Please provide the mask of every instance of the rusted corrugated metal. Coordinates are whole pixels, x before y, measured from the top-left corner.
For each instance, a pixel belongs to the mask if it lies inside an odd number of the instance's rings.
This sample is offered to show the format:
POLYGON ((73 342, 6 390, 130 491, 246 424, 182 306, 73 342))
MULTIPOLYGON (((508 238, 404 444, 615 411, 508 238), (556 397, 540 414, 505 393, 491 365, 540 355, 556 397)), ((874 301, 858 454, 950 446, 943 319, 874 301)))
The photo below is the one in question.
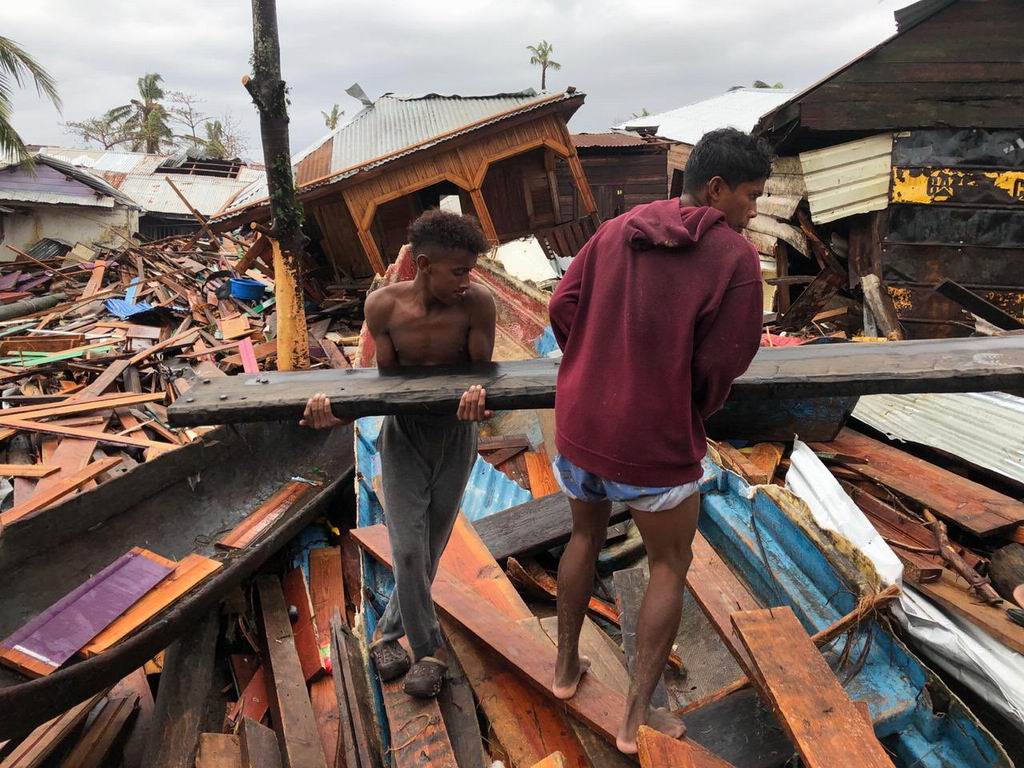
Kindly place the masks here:
POLYGON ((638 135, 615 132, 608 132, 604 133, 585 133, 573 134, 571 137, 573 145, 578 148, 624 148, 649 146, 658 142, 648 142, 638 135))
POLYGON ((816 225, 858 214, 885 209, 889 203, 892 143, 892 133, 884 133, 872 137, 799 154, 812 220, 816 225))

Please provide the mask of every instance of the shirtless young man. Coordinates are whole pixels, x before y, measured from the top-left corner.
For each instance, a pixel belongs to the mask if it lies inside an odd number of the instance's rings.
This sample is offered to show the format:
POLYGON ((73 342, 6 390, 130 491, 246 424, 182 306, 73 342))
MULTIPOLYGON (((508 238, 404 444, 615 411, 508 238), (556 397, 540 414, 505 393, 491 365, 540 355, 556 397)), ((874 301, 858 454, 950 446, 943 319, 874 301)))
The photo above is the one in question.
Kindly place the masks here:
MULTIPOLYGON (((386 416, 379 439, 385 516, 392 549, 396 586, 378 627, 370 652, 383 682, 405 675, 404 690, 412 696, 435 697, 443 685, 447 654, 430 594, 431 582, 458 515, 461 499, 477 454, 477 423, 494 415, 486 409, 486 391, 476 385, 463 394, 456 414, 386 416), (403 635, 408 638, 415 664, 398 641, 403 635)), ((365 318, 376 347, 377 368, 405 366, 436 366, 490 361, 494 347, 496 310, 493 298, 486 288, 469 280, 479 255, 490 247, 474 219, 437 210, 424 213, 410 226, 409 239, 417 269, 416 278, 383 287, 367 296, 365 318)), ((309 400, 301 424, 319 429, 345 423, 332 414, 327 396, 319 393, 309 400)))
POLYGON ((589 662, 579 655, 580 628, 593 585, 595 561, 605 540, 612 500, 626 503, 642 536, 648 556, 650 580, 638 615, 636 663, 617 740, 619 750, 635 754, 637 729, 645 722, 676 737, 683 733, 683 724, 666 712, 650 708, 650 700, 679 627, 684 586, 699 514, 699 484, 706 447, 703 421, 724 405, 733 380, 745 371, 758 348, 762 322, 762 291, 758 255, 740 232, 752 217, 772 166, 762 143, 733 128, 706 133, 688 157, 683 198, 649 203, 605 223, 578 254, 549 302, 551 325, 563 354, 558 374, 556 398, 556 478, 571 502, 572 532, 558 571, 558 656, 552 690, 559 699, 573 696, 589 662))

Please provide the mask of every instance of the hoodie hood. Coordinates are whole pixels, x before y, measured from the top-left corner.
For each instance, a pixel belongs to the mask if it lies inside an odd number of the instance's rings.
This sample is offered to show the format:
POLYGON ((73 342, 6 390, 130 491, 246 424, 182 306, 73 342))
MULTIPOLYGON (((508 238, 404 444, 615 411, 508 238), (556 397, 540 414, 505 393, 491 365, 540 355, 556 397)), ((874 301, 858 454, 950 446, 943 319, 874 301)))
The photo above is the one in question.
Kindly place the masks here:
POLYGON ((724 220, 724 214, 719 210, 708 206, 692 207, 681 207, 678 197, 641 206, 629 215, 624 223, 627 242, 634 250, 649 250, 655 248, 678 249, 687 248, 698 242, 705 233, 720 221, 724 220))

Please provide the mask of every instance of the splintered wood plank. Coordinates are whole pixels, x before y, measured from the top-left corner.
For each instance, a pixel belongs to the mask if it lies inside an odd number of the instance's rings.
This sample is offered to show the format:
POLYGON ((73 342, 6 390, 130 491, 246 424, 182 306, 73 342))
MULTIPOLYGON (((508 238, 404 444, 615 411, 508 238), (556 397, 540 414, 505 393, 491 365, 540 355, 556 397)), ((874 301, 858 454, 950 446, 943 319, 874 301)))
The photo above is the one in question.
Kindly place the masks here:
POLYGON ((23 419, 10 418, 0 420, 0 424, 20 431, 37 432, 96 441, 100 443, 131 447, 148 448, 155 446, 159 448, 165 448, 167 444, 124 435, 119 435, 49 423, 40 422, 23 419))
POLYGON ((242 768, 241 753, 239 736, 233 734, 213 733, 201 733, 199 737, 199 745, 194 768, 242 768))
POLYGON ((260 666, 245 685, 238 699, 229 710, 227 715, 228 723, 232 726, 245 716, 260 723, 269 711, 270 699, 268 692, 265 668, 260 666))
POLYGON ((58 668, 173 570, 174 563, 140 548, 133 548, 62 598, 0 642, 0 660, 31 677, 46 675, 58 668))
POLYGON ((161 673, 149 742, 142 763, 145 768, 194 768, 207 702, 213 687, 215 654, 219 629, 219 609, 214 609, 167 649, 161 673))
POLYGON ((251 329, 248 317, 242 314, 238 314, 220 321, 220 327, 223 339, 228 340, 235 339, 244 336, 249 333, 251 329))
POLYGON ((10 752, 0 763, 0 768, 39 768, 46 760, 75 730, 86 718, 98 702, 106 695, 106 690, 93 696, 64 713, 37 727, 10 752))
POLYGON ((714 444, 725 468, 734 472, 753 485, 768 483, 770 479, 765 471, 753 463, 742 453, 727 442, 718 442, 714 444))
POLYGON ((642 724, 639 730, 637 739, 638 753, 641 768, 694 768, 695 764, 691 748, 688 744, 670 737, 642 724))
MULTIPOLYGON (((276 735, 272 730, 251 719, 247 718, 242 721, 239 731, 241 766, 245 768, 281 768, 281 756, 276 735)), ((359 768, 357 765, 351 768, 359 768)))
POLYGON ((137 693, 125 697, 109 698, 105 701, 85 732, 61 763, 59 768, 101 768, 123 732, 137 712, 139 701, 137 693))
MULTIPOLYGON (((451 743, 437 698, 415 698, 403 692, 403 678, 381 683, 383 699, 390 731, 390 754, 394 768, 412 768, 425 765, 440 768, 458 768, 451 743)), ((409 649, 403 638, 403 644, 409 649)))
POLYGON ((84 647, 80 652, 87 657, 102 652, 121 640, 178 600, 185 594, 223 566, 221 562, 193 553, 183 558, 175 567, 174 571, 147 593, 127 611, 118 618, 84 647))
MULTIPOLYGON (((916 588, 937 603, 957 613, 982 629, 1007 647, 1024 655, 1024 628, 1008 619, 1005 609, 1009 604, 996 607, 979 602, 975 596, 967 591, 965 583, 948 571, 943 571, 941 577, 933 582, 917 584, 916 588)), ((893 548, 898 553, 899 549, 893 548)))
POLYGON ((51 464, 0 464, 0 476, 10 477, 33 478, 43 478, 60 470, 60 466, 51 464))
POLYGON ((0 413, 0 418, 22 418, 39 419, 52 417, 77 415, 140 404, 163 401, 166 397, 165 392, 155 393, 117 393, 87 397, 71 398, 61 403, 24 406, 7 409, 0 413))
POLYGON ((461 768, 483 768, 492 762, 487 759, 478 714, 478 707, 470 684, 465 671, 445 637, 448 665, 447 680, 438 696, 438 701, 450 739, 457 765, 461 768))
MULTIPOLYGON (((613 575, 622 639, 622 644, 629 672, 633 674, 637 651, 636 634, 640 609, 647 586, 647 577, 641 566, 617 571, 613 575)), ((650 699, 653 707, 669 707, 667 690, 661 675, 650 699)))
POLYGON ((339 737, 336 753, 328 756, 339 766, 371 766, 375 764, 371 749, 374 726, 363 710, 364 703, 369 702, 369 693, 362 669, 362 659, 356 646, 356 641, 342 621, 340 612, 334 612, 330 621, 331 641, 332 676, 335 687, 339 717, 339 737))
POLYGON ((287 768, 326 768, 326 762, 300 663, 280 582, 273 576, 266 575, 256 578, 265 643, 264 666, 267 670, 267 679, 274 725, 282 748, 283 765, 287 768))
MULTIPOLYGON (((442 626, 494 731, 516 765, 534 763, 553 751, 561 751, 572 766, 588 766, 590 761, 570 726, 570 722, 561 708, 522 679, 513 668, 496 658, 475 638, 457 623, 442 618, 442 626)), ((481 598, 487 611, 495 611, 515 621, 534 618, 532 612, 506 577, 466 519, 460 514, 442 558, 445 567, 470 584, 481 598)))
POLYGON ((771 482, 774 477, 785 450, 784 444, 769 442, 763 442, 755 444, 748 458, 751 463, 765 473, 766 482, 771 482))
POLYGON ((526 452, 525 457, 531 492, 536 499, 561 491, 554 477, 550 459, 543 448, 536 452, 526 452))
POLYGON ((231 531, 217 542, 216 546, 228 549, 243 549, 264 534, 310 491, 311 485, 297 481, 292 481, 287 483, 249 515, 231 531))
POLYGON ((121 457, 111 457, 88 464, 81 469, 66 476, 59 484, 52 486, 46 490, 33 493, 28 500, 17 504, 13 507, 0 515, 0 528, 36 513, 64 497, 73 493, 90 481, 120 464, 122 460, 121 457))
MULTIPOLYGON (((496 585, 484 591, 479 582, 487 579, 469 580, 446 563, 447 550, 441 562, 432 590, 434 601, 443 612, 505 661, 543 697, 551 702, 550 685, 554 678, 555 648, 546 638, 539 638, 503 612, 488 609, 487 593, 494 594, 501 590, 496 585)), ((625 698, 594 676, 584 675, 575 698, 558 703, 613 744, 625 710, 625 698)), ((380 525, 354 530, 354 536, 376 559, 390 566, 391 554, 385 526, 380 525)), ((694 744, 693 749, 695 765, 721 768, 729 764, 694 744)), ((526 719, 524 712, 518 709, 518 718, 526 719)), ((492 570, 504 577, 495 563, 492 570)), ((502 743, 507 749, 510 745, 502 737, 502 743)), ((515 588, 504 579, 513 593, 515 588)), ((463 519, 464 530, 470 528, 463 519)), ((542 753, 534 762, 544 757, 542 753)))
POLYGON ((692 545, 693 558, 687 576, 687 586, 699 606, 745 673, 749 676, 750 660, 748 652, 735 637, 730 620, 731 614, 736 611, 755 611, 761 607, 746 587, 732 572, 699 531, 695 535, 692 545))
POLYGON ((122 751, 122 768, 142 768, 142 758, 151 729, 155 702, 144 669, 140 667, 122 680, 111 689, 110 697, 133 695, 138 697, 139 706, 122 751))
POLYGON ((296 607, 298 615, 292 624, 292 628, 295 645, 306 681, 311 682, 327 673, 321 656, 312 604, 304 573, 299 567, 287 571, 282 580, 282 588, 287 605, 296 607))
MULTIPOLYGON (((310 594, 319 650, 322 659, 330 658, 331 636, 330 621, 336 609, 343 615, 345 610, 342 566, 340 549, 336 547, 313 549, 309 554, 310 594)), ((335 681, 331 674, 313 682, 310 688, 310 695, 325 755, 329 761, 337 754, 340 734, 338 699, 335 681)))
POLYGON ((750 657, 752 678, 764 698, 774 710, 808 768, 832 768, 837 765, 891 767, 892 763, 869 725, 865 722, 790 608, 779 607, 768 610, 743 611, 732 614, 732 622, 750 657))
POLYGON ((810 443, 812 450, 837 453, 865 460, 864 464, 848 464, 850 469, 916 501, 944 520, 982 537, 1012 529, 1024 522, 1024 503, 934 465, 903 451, 844 427, 835 440, 825 443, 810 443))

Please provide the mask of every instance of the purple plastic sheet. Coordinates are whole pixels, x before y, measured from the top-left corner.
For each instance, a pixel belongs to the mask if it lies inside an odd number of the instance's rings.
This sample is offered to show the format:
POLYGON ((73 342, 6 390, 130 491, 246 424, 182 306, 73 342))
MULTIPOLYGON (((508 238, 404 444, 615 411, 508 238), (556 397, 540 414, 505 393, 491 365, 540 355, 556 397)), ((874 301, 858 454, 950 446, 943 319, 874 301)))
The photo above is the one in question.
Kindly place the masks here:
POLYGON ((1 646, 17 650, 47 665, 58 667, 76 653, 171 572, 173 568, 158 563, 136 552, 128 552, 51 606, 0 643, 1 646))

